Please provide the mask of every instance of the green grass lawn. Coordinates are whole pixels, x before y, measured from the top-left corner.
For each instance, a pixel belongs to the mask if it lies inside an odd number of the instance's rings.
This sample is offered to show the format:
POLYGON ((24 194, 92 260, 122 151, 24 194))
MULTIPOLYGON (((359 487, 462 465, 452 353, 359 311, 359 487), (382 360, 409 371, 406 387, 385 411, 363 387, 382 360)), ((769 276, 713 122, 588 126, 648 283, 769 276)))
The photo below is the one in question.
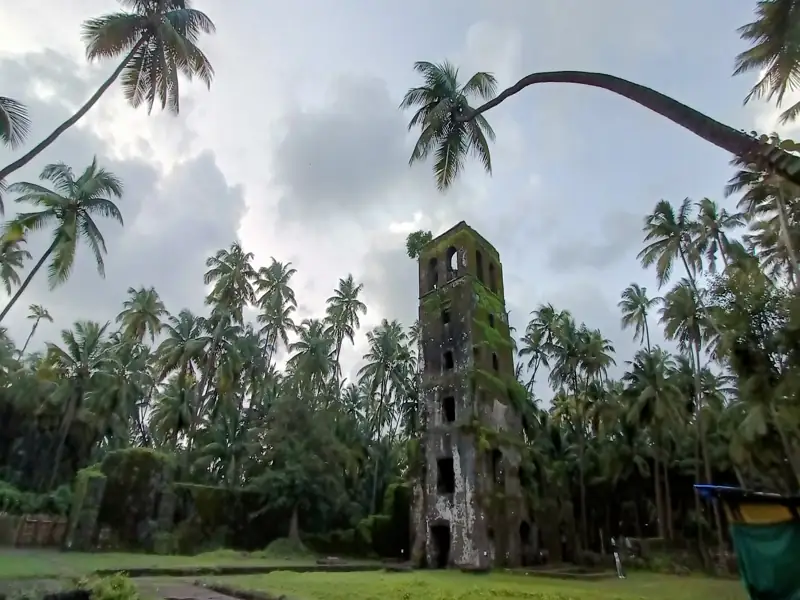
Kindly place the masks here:
POLYGON ((61 552, 50 550, 36 550, 0 549, 0 579, 65 577, 86 574, 97 570, 112 569, 198 567, 298 565, 313 564, 314 558, 284 559, 250 555, 226 550, 193 556, 166 556, 126 553, 91 553, 61 552))
POLYGON ((634 573, 625 580, 612 579, 596 581, 555 580, 542 577, 511 574, 466 574, 456 571, 427 571, 410 573, 365 572, 357 573, 302 573, 279 572, 263 575, 206 578, 224 585, 253 590, 261 590, 287 595, 298 600, 356 600, 360 599, 403 600, 474 600, 496 597, 508 599, 554 600, 746 600, 747 596, 739 582, 697 577, 679 577, 634 573))

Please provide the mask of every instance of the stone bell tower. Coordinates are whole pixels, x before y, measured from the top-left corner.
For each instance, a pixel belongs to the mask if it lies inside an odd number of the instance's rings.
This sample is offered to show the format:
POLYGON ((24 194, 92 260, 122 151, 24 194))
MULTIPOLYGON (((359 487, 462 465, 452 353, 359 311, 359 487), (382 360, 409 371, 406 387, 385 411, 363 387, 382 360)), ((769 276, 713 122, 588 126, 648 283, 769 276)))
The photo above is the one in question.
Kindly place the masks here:
POLYGON ((420 321, 421 432, 422 476, 415 491, 412 524, 415 541, 412 559, 418 566, 439 567, 487 568, 496 565, 517 566, 531 543, 531 524, 519 480, 520 448, 523 443, 521 421, 517 408, 527 395, 514 376, 513 349, 505 307, 501 264, 496 249, 463 221, 424 246, 419 259, 420 321))

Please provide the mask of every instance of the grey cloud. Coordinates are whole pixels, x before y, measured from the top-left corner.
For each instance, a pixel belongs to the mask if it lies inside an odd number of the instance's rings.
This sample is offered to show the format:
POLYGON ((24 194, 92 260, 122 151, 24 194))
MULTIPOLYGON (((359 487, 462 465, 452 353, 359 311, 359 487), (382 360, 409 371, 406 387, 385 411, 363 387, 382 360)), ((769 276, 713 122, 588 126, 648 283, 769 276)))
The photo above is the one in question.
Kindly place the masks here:
POLYGON ((599 224, 591 228, 591 234, 579 236, 567 234, 557 236, 548 249, 548 266, 556 271, 564 271, 570 269, 604 269, 615 266, 622 258, 629 258, 637 253, 641 244, 643 217, 638 214, 615 211, 604 216, 599 224))
POLYGON ((419 285, 417 261, 409 259, 402 241, 398 241, 397 245, 387 248, 374 250, 368 255, 369 259, 365 265, 363 277, 365 297, 380 308, 382 314, 389 319, 397 319, 406 326, 410 326, 416 319, 419 297, 419 285))
POLYGON ((419 202, 420 187, 430 188, 426 173, 420 174, 422 168, 410 170, 407 163, 410 152, 406 138, 406 117, 397 108, 397 99, 391 96, 383 80, 372 77, 342 77, 335 82, 331 91, 333 100, 322 109, 304 111, 296 109, 284 116, 283 124, 285 135, 275 150, 275 183, 282 189, 283 195, 279 203, 279 213, 282 220, 306 223, 310 221, 324 222, 331 218, 354 220, 369 216, 379 209, 383 218, 390 214, 405 214, 410 203, 419 202))
MULTIPOLYGON (((118 204, 125 220, 125 227, 98 218, 98 225, 105 236, 108 252, 105 262, 106 278, 102 279, 97 273, 93 257, 80 245, 73 273, 66 284, 50 292, 44 270, 37 275, 3 324, 18 341, 27 335, 29 324, 25 318, 29 303, 44 304, 57 320, 53 325, 42 324, 33 345, 55 337, 56 331, 70 326, 75 319, 114 320, 129 287, 155 286, 170 310, 176 312, 185 306, 197 311, 203 310, 205 258, 219 248, 229 245, 236 237, 238 225, 245 208, 242 187, 229 185, 210 150, 179 163, 165 176, 144 160, 117 160, 110 158, 112 150, 86 127, 73 127, 30 164, 15 174, 11 179, 35 181, 42 165, 62 160, 80 172, 96 154, 101 165, 118 175, 125 185, 125 194, 118 204)), ((91 91, 91 85, 75 76, 77 68, 47 54, 23 56, 19 61, 0 61, 0 80, 13 82, 11 88, 3 90, 29 105, 35 128, 31 139, 39 139, 70 113, 57 99, 63 89, 81 98, 91 91), (30 80, 37 80, 57 92, 44 103, 35 96, 30 80), (58 72, 48 68, 58 63, 58 72), (23 71, 29 79, 19 79, 23 71)), ((37 232, 30 235, 29 248, 35 259, 46 249, 48 232, 37 232)), ((14 157, 0 151, 0 160, 3 164, 14 157)))

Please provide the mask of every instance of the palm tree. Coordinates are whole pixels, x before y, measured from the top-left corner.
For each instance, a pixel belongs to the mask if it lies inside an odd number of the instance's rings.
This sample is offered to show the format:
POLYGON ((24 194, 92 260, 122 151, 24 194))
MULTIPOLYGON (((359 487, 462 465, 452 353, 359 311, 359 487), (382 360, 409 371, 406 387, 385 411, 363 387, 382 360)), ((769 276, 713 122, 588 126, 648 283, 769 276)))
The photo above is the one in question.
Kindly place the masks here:
MULTIPOLYGON (((669 423, 679 420, 675 400, 681 395, 670 375, 675 366, 670 354, 658 347, 651 350, 639 351, 632 361, 627 361, 631 368, 622 379, 627 385, 632 402, 629 407, 628 418, 631 423, 645 428, 649 427, 653 444, 654 474, 654 493, 659 537, 664 537, 667 531, 672 538, 672 523, 664 518, 670 511, 664 511, 665 503, 662 499, 662 491, 660 466, 665 459, 663 455, 664 445, 664 430, 669 423)), ((664 474, 668 478, 668 472, 665 467, 664 474)), ((665 501, 669 504, 670 500, 666 495, 665 501)))
POLYGON ((11 192, 22 194, 16 198, 15 202, 29 202, 43 210, 19 213, 14 220, 6 224, 5 238, 18 240, 28 231, 36 231, 55 222, 55 228, 50 245, 0 314, 1 322, 25 290, 38 271, 52 254, 52 259, 48 267, 48 278, 51 289, 67 280, 72 270, 79 238, 83 240, 92 250, 100 277, 105 277, 103 255, 107 252, 104 239, 92 216, 96 215, 114 219, 122 225, 123 219, 118 207, 109 197, 121 198, 123 189, 121 181, 110 172, 98 167, 96 157, 77 179, 71 168, 62 163, 49 164, 43 170, 39 178, 52 182, 54 190, 29 182, 14 183, 9 188, 11 192))
POLYGON ((454 114, 473 114, 475 110, 470 105, 470 98, 489 100, 496 94, 496 80, 492 74, 481 72, 475 73, 464 85, 459 82, 457 68, 446 61, 440 64, 425 62, 415 62, 414 69, 423 77, 424 85, 408 90, 400 105, 400 109, 417 108, 408 126, 409 131, 418 126, 422 129, 409 160, 409 164, 425 159, 434 151, 434 172, 439 190, 445 190, 461 171, 467 154, 472 153, 480 160, 488 174, 492 170, 489 142, 495 139, 494 131, 484 117, 476 114, 475 118, 467 121, 458 121, 450 117, 454 114))
MULTIPOLYGON (((702 297, 703 291, 698 291, 688 278, 684 278, 669 292, 665 295, 661 313, 661 320, 665 329, 665 337, 669 340, 675 340, 683 352, 691 355, 693 359, 693 374, 696 404, 695 409, 699 448, 704 471, 705 483, 711 483, 712 472, 708 454, 708 444, 706 438, 706 428, 703 417, 704 413, 703 408, 704 399, 702 395, 701 380, 702 365, 701 358, 703 345, 708 337, 708 327, 712 325, 702 297)), ((724 544, 718 505, 714 503, 714 514, 719 546, 721 550, 724 544)), ((716 326, 717 334, 721 334, 716 326)))
POLYGON ((0 96, 0 142, 13 149, 16 148, 23 143, 29 132, 31 123, 28 113, 27 107, 23 104, 11 98, 0 96))
POLYGON ((439 189, 444 191, 451 185, 460 171, 465 157, 471 152, 476 153, 489 173, 491 168, 490 155, 484 134, 479 135, 475 132, 488 126, 481 115, 531 85, 542 83, 568 83, 600 88, 622 96, 661 115, 706 140, 736 156, 748 157, 795 183, 800 184, 800 157, 772 145, 765 141, 719 122, 696 110, 652 89, 609 74, 579 71, 557 71, 536 73, 525 76, 515 84, 495 96, 495 79, 490 73, 475 74, 479 79, 475 86, 475 92, 488 101, 474 109, 468 106, 465 87, 457 86, 457 69, 448 63, 437 65, 426 62, 416 62, 413 68, 424 77, 424 86, 409 89, 400 107, 404 109, 420 106, 409 124, 409 129, 419 126, 421 133, 410 162, 426 157, 432 148, 436 149, 435 175, 439 189), (464 126, 473 121, 477 122, 475 127, 464 126))
POLYGON ((213 22, 202 12, 191 8, 191 0, 119 0, 133 12, 116 12, 87 20, 82 26, 82 37, 86 47, 86 55, 89 60, 124 57, 117 67, 86 103, 42 141, 24 155, 0 171, 0 181, 29 162, 84 116, 121 75, 124 97, 135 109, 144 103, 151 112, 157 98, 163 109, 167 108, 176 115, 179 111, 179 72, 190 80, 197 77, 209 87, 214 75, 213 66, 196 44, 201 33, 212 34, 216 30, 213 22))
POLYGON ((340 368, 339 361, 343 342, 346 337, 353 344, 356 330, 360 327, 359 315, 367 314, 367 306, 358 298, 363 289, 363 284, 356 284, 351 273, 345 278, 340 279, 338 287, 334 290, 334 295, 327 299, 326 318, 335 342, 334 366, 337 383, 340 376, 340 368))
POLYGON ((692 237, 696 227, 691 214, 691 201, 686 197, 676 211, 670 202, 662 200, 657 203, 652 214, 648 215, 645 220, 645 247, 637 256, 643 267, 647 268, 655 264, 657 280, 660 288, 671 278, 674 263, 676 259, 680 260, 690 281, 695 288, 695 276, 701 265, 692 237))
POLYGON ((150 340, 155 342, 155 336, 162 330, 162 319, 167 313, 166 307, 153 287, 147 288, 141 287, 137 290, 131 286, 127 291, 129 297, 123 303, 123 310, 116 316, 116 322, 121 324, 124 336, 141 343, 145 335, 149 333, 150 340))
MULTIPOLYGON (((797 185, 789 182, 750 160, 744 159, 734 159, 731 164, 738 169, 725 188, 725 196, 743 192, 736 206, 749 218, 751 230, 758 229, 765 235, 764 241, 771 240, 771 245, 761 247, 773 253, 780 245, 786 257, 784 263, 787 267, 790 279, 795 286, 800 285, 800 257, 797 251, 798 242, 797 238, 798 204, 800 196, 797 185)), ((783 140, 774 132, 768 138, 771 144, 778 146, 795 143, 790 140, 783 140)))
POLYGON ((651 345, 648 321, 648 316, 654 307, 661 301, 661 297, 648 298, 647 289, 632 282, 623 292, 618 306, 622 312, 621 324, 623 328, 634 328, 634 341, 646 342, 646 349, 650 353, 651 345))
POLYGON ((19 286, 21 281, 18 272, 23 266, 24 260, 31 260, 31 254, 26 250, 20 247, 25 243, 24 237, 19 237, 15 239, 4 238, 0 243, 0 278, 7 294, 11 294, 13 287, 19 286))
POLYGON ((103 325, 90 321, 77 321, 72 330, 62 330, 61 335, 63 347, 51 343, 47 343, 48 353, 47 360, 61 377, 55 396, 62 404, 63 408, 59 441, 56 448, 49 490, 53 488, 59 469, 67 436, 71 426, 87 395, 91 391, 93 380, 98 372, 102 370, 107 359, 107 348, 104 335, 109 323, 103 325))
POLYGON ((34 335, 41 320, 45 320, 52 323, 53 319, 47 309, 41 305, 35 304, 31 304, 29 307, 29 314, 27 319, 34 321, 32 328, 23 346, 19 351, 19 357, 21 358, 24 354, 27 347, 30 341, 34 335))
POLYGON ((716 202, 706 197, 696 203, 698 210, 697 226, 699 235, 697 241, 699 252, 704 253, 711 273, 716 272, 716 256, 718 251, 722 259, 724 266, 728 265, 731 246, 731 241, 728 237, 727 232, 743 227, 745 223, 743 213, 729 213, 725 208, 720 208, 716 202))
MULTIPOLYGON (((742 39, 753 43, 753 46, 736 57, 734 76, 755 71, 760 72, 760 79, 751 89, 745 98, 745 105, 752 99, 762 99, 771 100, 777 95, 776 104, 780 108, 786 92, 795 88, 795 83, 800 74, 800 50, 796 45, 795 32, 800 20, 800 4, 795 0, 758 0, 756 7, 756 20, 739 28, 738 32, 742 39)), ((800 103, 796 103, 781 114, 779 119, 782 124, 795 119, 800 112, 800 103)))

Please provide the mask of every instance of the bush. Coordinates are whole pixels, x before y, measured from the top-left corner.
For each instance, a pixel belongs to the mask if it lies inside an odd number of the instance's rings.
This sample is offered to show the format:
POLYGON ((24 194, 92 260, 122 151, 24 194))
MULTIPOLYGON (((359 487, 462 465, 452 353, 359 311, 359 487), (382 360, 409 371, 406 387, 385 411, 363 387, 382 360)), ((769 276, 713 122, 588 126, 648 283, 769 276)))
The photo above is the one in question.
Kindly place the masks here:
POLYGON ((172 486, 176 497, 175 532, 177 541, 182 553, 194 553, 207 549, 224 547, 252 551, 265 548, 270 542, 286 535, 290 514, 284 510, 262 510, 267 501, 260 493, 254 491, 185 483, 176 483, 172 486))
POLYGON ((263 550, 257 553, 257 556, 269 559, 302 559, 306 560, 316 558, 316 554, 310 550, 300 541, 287 538, 280 538, 273 541, 263 550))
POLYGON ((141 600, 139 592, 133 581, 123 573, 119 573, 106 577, 92 577, 79 580, 78 585, 79 589, 89 590, 92 600, 141 600))
POLYGON ((133 448, 109 452, 103 461, 100 468, 107 479, 105 490, 98 518, 99 525, 109 527, 116 538, 124 548, 138 549, 151 549, 156 528, 157 509, 161 494, 166 485, 170 485, 173 467, 173 458, 148 448, 133 448))
POLYGON ((68 514, 71 505, 72 495, 71 486, 63 485, 48 493, 42 494, 21 491, 7 482, 0 481, 0 513, 6 513, 14 515, 35 514, 42 514, 63 516, 68 514))

